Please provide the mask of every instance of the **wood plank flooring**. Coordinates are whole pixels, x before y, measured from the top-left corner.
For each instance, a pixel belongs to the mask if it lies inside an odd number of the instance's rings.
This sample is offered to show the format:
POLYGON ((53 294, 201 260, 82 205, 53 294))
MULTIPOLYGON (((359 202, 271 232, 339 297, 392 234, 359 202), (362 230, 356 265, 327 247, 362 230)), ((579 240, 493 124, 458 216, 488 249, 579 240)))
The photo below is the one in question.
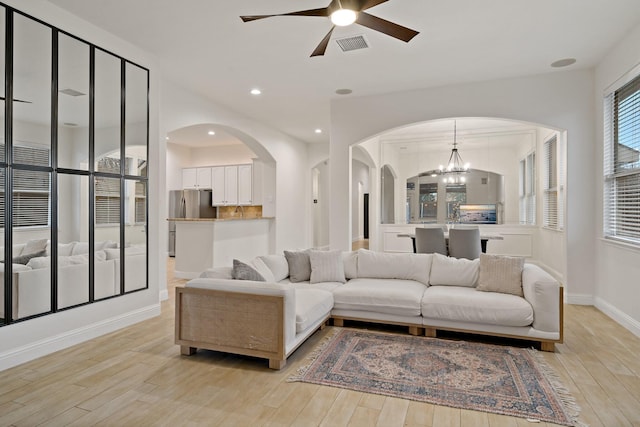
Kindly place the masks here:
MULTIPOLYGON (((315 333, 291 358, 283 371, 268 370, 266 360, 202 351, 191 357, 181 356, 179 347, 173 344, 173 287, 184 282, 170 277, 169 290, 170 300, 163 303, 161 316, 5 371, 0 372, 0 426, 258 426, 461 426, 516 427, 532 425, 523 419, 432 405, 400 399, 302 383, 287 383, 285 379, 304 363, 309 350, 333 328, 315 333)), ((582 407, 581 419, 592 426, 640 426, 640 340, 593 307, 567 306, 565 310, 565 343, 557 346, 557 353, 541 353, 582 407)), ((535 426, 548 426, 552 424, 539 423, 535 426)))

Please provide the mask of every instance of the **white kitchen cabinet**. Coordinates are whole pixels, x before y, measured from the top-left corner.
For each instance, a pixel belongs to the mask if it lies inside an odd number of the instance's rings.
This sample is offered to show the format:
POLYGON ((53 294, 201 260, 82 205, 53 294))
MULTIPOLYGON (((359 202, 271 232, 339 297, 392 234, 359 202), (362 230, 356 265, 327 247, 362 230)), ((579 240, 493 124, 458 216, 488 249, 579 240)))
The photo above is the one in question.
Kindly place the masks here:
POLYGON ((225 166, 225 203, 228 205, 238 205, 238 166, 225 166))
POLYGON ((239 165, 219 166, 211 168, 212 196, 212 205, 216 206, 235 205, 253 205, 252 197, 253 175, 252 165, 248 164, 246 165, 239 165))
POLYGON ((248 164, 249 165, 238 165, 238 205, 252 205, 253 198, 252 195, 252 188, 253 182, 252 165, 248 164))
POLYGON ((211 168, 207 167, 205 168, 184 168, 182 171, 183 189, 211 189, 211 168))

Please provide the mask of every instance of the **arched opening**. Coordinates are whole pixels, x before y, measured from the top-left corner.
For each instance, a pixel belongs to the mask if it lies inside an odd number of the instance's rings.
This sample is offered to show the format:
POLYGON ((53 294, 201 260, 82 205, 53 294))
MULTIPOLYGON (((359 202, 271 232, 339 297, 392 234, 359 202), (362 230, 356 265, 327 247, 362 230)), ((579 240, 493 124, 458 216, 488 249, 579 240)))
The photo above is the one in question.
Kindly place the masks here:
POLYGON ((566 172, 566 132, 547 126, 497 118, 447 118, 418 123, 387 131, 357 145, 361 148, 367 150, 375 160, 381 173, 379 181, 380 201, 376 207, 381 214, 379 223, 374 225, 380 238, 374 249, 385 251, 411 251, 410 241, 395 237, 412 230, 421 223, 467 222, 495 215, 495 219, 485 221, 481 226, 500 231, 505 240, 490 243, 489 252, 522 256, 543 263, 562 278, 566 269, 565 236, 564 232, 566 172), (447 173, 447 166, 455 148, 469 169, 458 174, 447 173))

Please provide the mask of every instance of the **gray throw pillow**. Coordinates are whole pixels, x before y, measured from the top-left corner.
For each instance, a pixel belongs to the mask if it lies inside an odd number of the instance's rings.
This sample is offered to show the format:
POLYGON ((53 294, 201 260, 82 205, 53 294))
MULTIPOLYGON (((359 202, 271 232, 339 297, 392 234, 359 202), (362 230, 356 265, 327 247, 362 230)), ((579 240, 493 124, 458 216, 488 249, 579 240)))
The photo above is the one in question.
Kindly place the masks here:
POLYGON ((46 254, 46 250, 41 250, 41 251, 24 255, 17 256, 12 259, 13 264, 21 264, 26 265, 32 258, 39 257, 44 257, 46 254))
POLYGON ((265 281, 264 277, 259 273, 255 269, 249 265, 236 259, 233 259, 233 264, 232 277, 235 279, 240 280, 261 281, 265 281))
POLYGON ((309 253, 308 251, 295 252, 283 251, 289 267, 289 278, 291 282, 301 282, 310 280, 311 272, 311 267, 309 253))

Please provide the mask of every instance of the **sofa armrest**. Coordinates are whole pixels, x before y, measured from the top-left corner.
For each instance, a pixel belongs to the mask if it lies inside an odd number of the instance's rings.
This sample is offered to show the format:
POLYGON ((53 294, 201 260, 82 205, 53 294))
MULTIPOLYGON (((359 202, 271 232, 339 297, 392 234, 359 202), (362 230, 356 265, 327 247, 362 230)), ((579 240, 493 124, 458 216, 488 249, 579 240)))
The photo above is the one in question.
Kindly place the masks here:
POLYGON ((266 358, 270 360, 270 366, 282 367, 286 358, 286 343, 295 338, 296 319, 295 314, 295 289, 287 285, 261 282, 201 278, 192 280, 184 287, 176 287, 176 319, 175 342, 185 349, 201 348, 266 358))
POLYGON ((522 275, 522 280, 524 295, 525 299, 531 304, 534 312, 533 328, 547 332, 559 332, 562 338, 562 289, 557 281, 548 273, 536 265, 530 264, 525 264, 522 275))

